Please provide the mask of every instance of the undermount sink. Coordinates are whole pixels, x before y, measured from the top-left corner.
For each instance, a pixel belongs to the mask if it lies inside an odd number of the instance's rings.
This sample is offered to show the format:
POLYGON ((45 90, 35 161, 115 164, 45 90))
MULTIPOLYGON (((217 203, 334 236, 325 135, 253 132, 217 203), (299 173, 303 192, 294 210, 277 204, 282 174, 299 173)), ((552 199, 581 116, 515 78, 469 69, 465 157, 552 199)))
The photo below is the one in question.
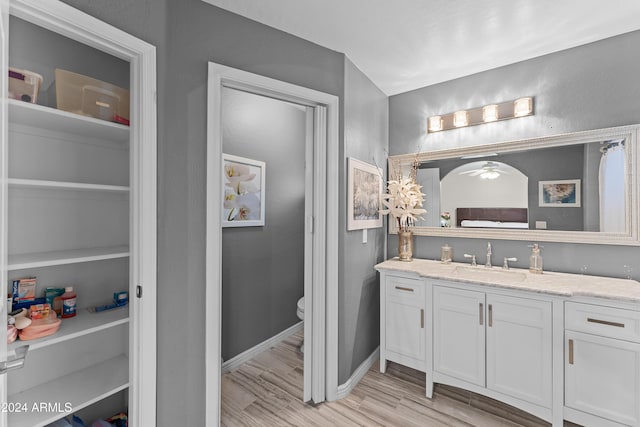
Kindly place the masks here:
POLYGON ((464 278, 472 280, 475 279, 486 281, 497 280, 505 280, 515 282, 521 282, 525 280, 527 276, 524 272, 509 270, 505 270, 499 267, 488 268, 481 266, 474 267, 460 266, 456 266, 452 273, 460 278, 464 278))

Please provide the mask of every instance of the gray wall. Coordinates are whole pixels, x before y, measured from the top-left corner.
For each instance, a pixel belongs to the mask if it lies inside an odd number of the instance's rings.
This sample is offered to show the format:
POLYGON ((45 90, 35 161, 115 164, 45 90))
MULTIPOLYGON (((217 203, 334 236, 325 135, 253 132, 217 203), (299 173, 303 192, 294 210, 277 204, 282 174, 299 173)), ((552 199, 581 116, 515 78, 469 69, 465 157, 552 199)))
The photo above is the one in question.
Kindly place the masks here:
MULTIPOLYGON (((637 59, 637 47, 640 43, 640 32, 633 32, 605 40, 401 94, 390 98, 390 153, 395 154, 483 144, 532 137, 631 124, 640 123, 640 82, 637 77, 640 73, 640 63, 637 59), (528 96, 535 96, 535 116, 431 134, 425 133, 427 116, 528 96)), ((548 243, 544 243, 543 255, 546 270, 579 272, 584 268, 588 274, 626 277, 624 265, 636 265, 640 255, 640 248, 634 247, 548 243)), ((445 243, 452 244, 457 261, 462 261, 464 252, 478 254, 478 262, 484 262, 486 241, 471 239, 454 239, 417 237, 415 241, 415 256, 434 259, 439 258, 439 248, 445 243)), ((494 260, 507 256, 516 256, 520 260, 514 265, 528 268, 528 241, 494 241, 494 260)), ((393 235, 389 240, 389 255, 397 254, 397 239, 393 235)), ((640 279, 640 268, 635 266, 631 276, 640 279)))
POLYGON ((345 92, 343 105, 344 115, 344 148, 341 152, 342 166, 341 170, 340 227, 341 233, 340 238, 339 339, 339 384, 344 383, 355 369, 372 353, 379 344, 379 281, 373 266, 384 259, 385 228, 367 230, 368 243, 362 244, 362 231, 346 231, 346 184, 347 158, 352 157, 371 164, 376 164, 386 170, 386 153, 388 149, 388 107, 387 98, 348 58, 345 62, 345 92))
MULTIPOLYGON (((344 56, 287 34, 214 7, 199 0, 170 0, 168 6, 167 76, 171 76, 159 90, 164 91, 163 107, 158 120, 165 139, 161 142, 159 164, 159 208, 158 347, 158 426, 203 426, 205 406, 214 402, 205 402, 205 346, 204 316, 205 310, 205 243, 207 62, 212 61, 340 96, 343 90, 344 56), (184 312, 186 318, 179 322, 175 321, 175 312, 184 312), (184 328, 189 323, 194 328, 184 328)), ((136 1, 129 0, 132 7, 136 1)))
MULTIPOLYGON (((159 217, 158 232, 158 425, 204 425, 205 404, 204 395, 206 378, 202 375, 205 366, 204 329, 205 298, 205 256, 206 108, 207 62, 212 61, 342 97, 344 90, 344 55, 209 5, 199 0, 167 0, 163 2, 134 0, 95 2, 88 0, 65 0, 70 4, 157 46, 158 54, 159 217), (175 313, 185 313, 180 321, 176 321, 175 313)), ((351 260, 358 260, 360 255, 352 254, 351 260)), ((341 189, 345 182, 342 174, 341 189)))
POLYGON ((266 162, 265 227, 226 227, 222 233, 222 356, 225 361, 276 335, 299 321, 296 315, 296 302, 304 294, 304 235, 305 171, 305 108, 281 101, 232 89, 225 88, 222 93, 223 135, 223 153, 266 162))

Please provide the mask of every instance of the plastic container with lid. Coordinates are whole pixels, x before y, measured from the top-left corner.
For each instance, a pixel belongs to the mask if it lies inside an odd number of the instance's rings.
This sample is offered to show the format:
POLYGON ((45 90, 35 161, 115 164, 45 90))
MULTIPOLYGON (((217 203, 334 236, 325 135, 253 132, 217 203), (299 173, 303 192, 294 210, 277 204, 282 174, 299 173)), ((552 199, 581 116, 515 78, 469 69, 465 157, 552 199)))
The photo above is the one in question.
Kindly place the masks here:
POLYGON ((32 103, 37 103, 38 96, 43 79, 43 77, 39 74, 26 70, 9 67, 8 73, 9 83, 8 97, 10 98, 32 103))
POLYGON ((77 298, 76 294, 71 286, 65 287, 65 293, 60 297, 62 301, 62 318, 68 318, 76 316, 76 308, 77 298))
POLYGON ((55 82, 49 87, 49 102, 56 101, 56 108, 73 113, 84 115, 104 120, 117 122, 129 126, 129 110, 130 95, 129 91, 109 83, 73 72, 59 69, 55 69, 55 82))

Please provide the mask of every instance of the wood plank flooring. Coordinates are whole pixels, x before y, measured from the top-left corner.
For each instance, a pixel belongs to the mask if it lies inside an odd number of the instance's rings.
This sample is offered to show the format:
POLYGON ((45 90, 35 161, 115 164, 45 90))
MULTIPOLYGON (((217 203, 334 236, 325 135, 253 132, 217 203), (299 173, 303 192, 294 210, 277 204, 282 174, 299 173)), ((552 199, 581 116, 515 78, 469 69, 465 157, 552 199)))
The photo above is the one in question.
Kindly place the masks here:
MULTIPOLYGON (((551 424, 502 403, 476 394, 448 386, 436 385, 433 400, 425 397, 424 374, 390 362, 386 375, 379 373, 377 364, 371 368, 349 396, 341 400, 312 406, 302 402, 303 366, 302 354, 298 348, 302 340, 302 332, 292 336, 222 377, 222 402, 221 425, 226 426, 341 426, 367 426, 438 427, 442 426, 461 427, 475 426, 480 427, 543 427, 551 424)), ((566 421, 565 427, 580 427, 566 421)))

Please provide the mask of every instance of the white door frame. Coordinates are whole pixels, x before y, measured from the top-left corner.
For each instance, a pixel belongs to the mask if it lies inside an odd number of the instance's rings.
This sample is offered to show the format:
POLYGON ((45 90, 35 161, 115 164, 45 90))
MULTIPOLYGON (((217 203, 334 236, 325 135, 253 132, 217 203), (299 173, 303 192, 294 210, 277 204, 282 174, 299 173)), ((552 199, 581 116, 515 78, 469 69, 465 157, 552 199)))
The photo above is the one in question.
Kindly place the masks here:
MULTIPOLYGON (((156 353, 157 205, 157 142, 156 89, 156 54, 155 47, 127 33, 59 1, 25 0, 2 0, 2 13, 4 36, 2 50, 2 114, 1 130, 2 146, 1 190, 2 208, 0 221, 4 237, 7 229, 6 207, 7 179, 6 165, 7 123, 7 105, 4 91, 8 50, 7 29, 7 3, 10 14, 124 60, 130 63, 130 112, 131 116, 130 139, 130 261, 129 286, 130 296, 129 349, 129 418, 131 425, 156 425, 156 353), (138 284, 144 289, 144 298, 135 298, 138 284)), ((0 290, 6 295, 6 265, 7 249, 4 240, 0 248, 2 279, 0 290)), ((6 400, 6 376, 3 376, 0 397, 6 400)), ((6 412, 0 415, 0 425, 7 425, 6 412)), ((0 348, 1 354, 6 354, 6 346, 0 348)))
POLYGON ((339 159, 338 97, 266 77, 210 62, 208 74, 206 243, 206 322, 205 330, 206 364, 206 426, 217 426, 220 422, 221 374, 221 303, 222 283, 221 242, 222 160, 221 89, 226 87, 312 107, 314 111, 314 179, 314 218, 305 220, 307 231, 314 234, 313 266, 313 285, 310 293, 305 288, 305 354, 310 353, 312 366, 305 371, 306 386, 310 386, 311 399, 316 403, 336 397, 338 376, 337 350, 338 216, 338 183, 339 159))
MULTIPOLYGON (((7 109, 8 81, 7 73, 8 67, 8 37, 9 9, 8 0, 0 0, 0 10, 1 14, 0 31, 1 42, 0 47, 0 237, 0 284, 0 292, 7 295, 8 281, 7 267, 8 261, 8 239, 4 237, 8 235, 8 186, 7 182, 8 176, 8 113, 7 109)), ((8 400, 7 380, 6 375, 0 375, 0 404, 8 400)), ((0 340, 0 354, 5 361, 7 353, 7 345, 6 340, 0 340)), ((6 426, 8 422, 6 413, 0 413, 0 426, 6 426)), ((5 309, 0 308, 0 317, 5 318, 8 314, 5 309)))

